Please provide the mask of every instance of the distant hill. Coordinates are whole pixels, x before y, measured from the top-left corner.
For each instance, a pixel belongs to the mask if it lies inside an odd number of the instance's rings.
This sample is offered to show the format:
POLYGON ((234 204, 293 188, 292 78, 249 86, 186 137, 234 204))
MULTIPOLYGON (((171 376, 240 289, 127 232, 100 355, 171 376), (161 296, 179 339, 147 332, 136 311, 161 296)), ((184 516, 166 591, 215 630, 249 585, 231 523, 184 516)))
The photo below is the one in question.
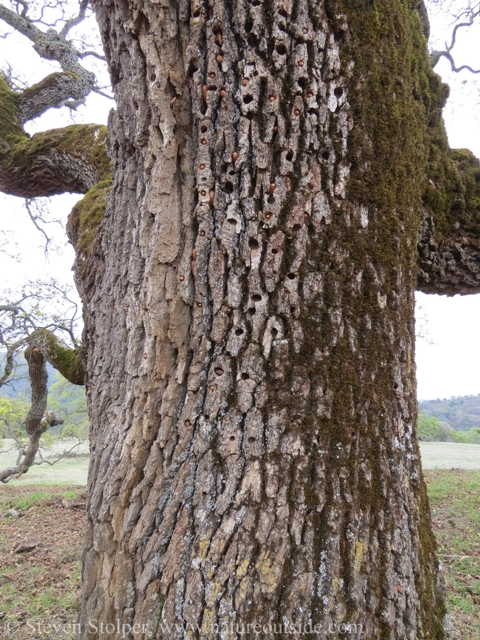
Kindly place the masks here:
POLYGON ((458 431, 467 431, 474 427, 480 427, 480 394, 473 396, 465 396, 442 399, 428 400, 419 402, 419 411, 424 414, 438 418, 441 421, 446 423, 452 428, 458 431))
MULTIPOLYGON (((11 398, 15 398, 21 396, 30 397, 30 386, 28 378, 28 368, 26 363, 24 360, 18 367, 13 377, 14 379, 3 386, 0 390, 0 396, 7 396, 11 398)), ((48 382, 48 389, 55 382, 56 376, 56 370, 47 362, 48 382)))

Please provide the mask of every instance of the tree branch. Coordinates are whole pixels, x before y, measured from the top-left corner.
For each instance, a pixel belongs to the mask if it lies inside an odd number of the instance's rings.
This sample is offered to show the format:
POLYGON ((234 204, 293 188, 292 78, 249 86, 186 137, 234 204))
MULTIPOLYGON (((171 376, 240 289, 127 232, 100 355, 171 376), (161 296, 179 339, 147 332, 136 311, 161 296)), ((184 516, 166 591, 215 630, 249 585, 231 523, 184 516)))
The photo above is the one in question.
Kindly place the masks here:
POLYGON ((35 346, 42 354, 45 359, 70 382, 76 385, 83 386, 85 377, 83 365, 80 356, 80 349, 72 349, 52 332, 47 329, 38 329, 32 333, 29 339, 30 344, 35 346))
POLYGON ((23 130, 18 96, 10 90, 6 82, 0 77, 0 191, 27 199, 42 196, 49 196, 66 192, 85 193, 97 183, 110 177, 110 163, 105 149, 106 127, 98 125, 74 125, 64 128, 38 133, 30 138, 23 130))
POLYGON ((417 289, 423 292, 450 295, 480 293, 480 163, 469 150, 450 150, 442 116, 442 109, 448 97, 448 88, 436 74, 432 73, 430 80, 431 98, 429 133, 430 140, 424 191, 422 204, 418 244, 418 282, 417 289))
POLYGON ((48 391, 47 386, 48 377, 45 358, 39 349, 33 346, 29 346, 25 351, 25 355, 28 365, 32 399, 30 409, 25 420, 25 427, 30 440, 24 454, 22 461, 14 467, 8 468, 0 472, 0 480, 4 483, 8 482, 14 475, 20 475, 27 472, 32 465, 38 450, 40 438, 43 433, 49 426, 48 421, 43 420, 46 412, 48 391))
POLYGON ((22 123, 39 116, 48 109, 81 104, 93 89, 95 84, 95 74, 89 71, 79 63, 80 56, 71 42, 65 40, 69 30, 84 19, 87 6, 86 0, 82 0, 78 16, 66 22, 60 33, 51 28, 45 32, 40 30, 26 15, 25 10, 21 15, 0 4, 0 19, 30 40, 33 44, 34 49, 41 58, 58 62, 62 66, 63 73, 53 73, 40 82, 28 88, 16 97, 20 117, 22 123))

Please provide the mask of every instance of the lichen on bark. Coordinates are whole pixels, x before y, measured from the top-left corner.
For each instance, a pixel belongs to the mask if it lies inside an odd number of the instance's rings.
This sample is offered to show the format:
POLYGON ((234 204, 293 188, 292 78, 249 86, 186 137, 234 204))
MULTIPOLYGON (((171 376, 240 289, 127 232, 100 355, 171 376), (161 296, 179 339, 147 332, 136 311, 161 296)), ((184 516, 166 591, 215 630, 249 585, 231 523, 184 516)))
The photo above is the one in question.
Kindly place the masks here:
POLYGON ((417 3, 401 0, 326 2, 243 1, 144 5, 115 21, 117 9, 98 0, 95 4, 116 91, 118 110, 111 120, 113 184, 96 244, 76 273, 84 298, 88 360, 89 402, 92 408, 92 453, 88 534, 84 560, 81 620, 145 624, 157 638, 172 637, 161 624, 179 623, 178 638, 200 625, 191 637, 220 637, 231 619, 244 623, 361 624, 366 638, 440 640, 443 635, 444 602, 415 432, 414 293, 417 283, 417 245, 429 151, 429 121, 437 98, 417 3))

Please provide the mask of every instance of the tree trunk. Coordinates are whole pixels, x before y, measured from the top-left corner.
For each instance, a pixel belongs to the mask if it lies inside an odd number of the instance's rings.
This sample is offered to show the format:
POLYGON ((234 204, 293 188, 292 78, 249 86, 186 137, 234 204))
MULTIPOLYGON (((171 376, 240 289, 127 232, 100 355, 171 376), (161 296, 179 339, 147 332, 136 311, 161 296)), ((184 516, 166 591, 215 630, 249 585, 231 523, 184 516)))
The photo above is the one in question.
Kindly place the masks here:
POLYGON ((88 396, 92 412, 92 459, 89 479, 88 534, 83 568, 82 638, 256 638, 291 637, 315 629, 319 638, 347 637, 408 640, 443 639, 444 604, 415 429, 414 293, 417 281, 417 245, 430 141, 428 127, 439 84, 431 72, 420 18, 410 0, 234 0, 160 0, 154 3, 96 0, 95 5, 119 107, 108 124, 113 185, 104 221, 77 276, 85 304, 88 396))

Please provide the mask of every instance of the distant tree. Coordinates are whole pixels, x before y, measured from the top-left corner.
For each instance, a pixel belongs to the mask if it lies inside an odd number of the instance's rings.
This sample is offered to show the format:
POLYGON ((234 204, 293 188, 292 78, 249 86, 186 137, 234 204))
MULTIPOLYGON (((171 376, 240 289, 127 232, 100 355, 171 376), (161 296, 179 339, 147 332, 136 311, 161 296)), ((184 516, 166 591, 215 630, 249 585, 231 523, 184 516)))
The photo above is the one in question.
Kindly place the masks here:
POLYGON ((74 384, 83 385, 84 379, 84 372, 74 331, 76 319, 76 306, 73 302, 62 316, 55 312, 55 302, 60 293, 63 301, 69 300, 66 292, 60 289, 55 282, 45 283, 38 282, 25 285, 20 293, 4 293, 0 301, 0 388, 9 383, 15 376, 19 355, 24 351, 28 366, 28 373, 31 390, 31 406, 25 417, 24 428, 29 442, 24 448, 21 435, 14 436, 13 425, 10 421, 10 435, 16 439, 19 450, 23 452, 15 466, 0 470, 0 481, 7 482, 15 475, 25 474, 34 463, 40 444, 40 439, 47 429, 63 422, 63 418, 51 411, 47 411, 47 402, 48 394, 46 361, 50 363, 74 384), (70 346, 60 338, 59 334, 67 337, 70 341, 70 346))

